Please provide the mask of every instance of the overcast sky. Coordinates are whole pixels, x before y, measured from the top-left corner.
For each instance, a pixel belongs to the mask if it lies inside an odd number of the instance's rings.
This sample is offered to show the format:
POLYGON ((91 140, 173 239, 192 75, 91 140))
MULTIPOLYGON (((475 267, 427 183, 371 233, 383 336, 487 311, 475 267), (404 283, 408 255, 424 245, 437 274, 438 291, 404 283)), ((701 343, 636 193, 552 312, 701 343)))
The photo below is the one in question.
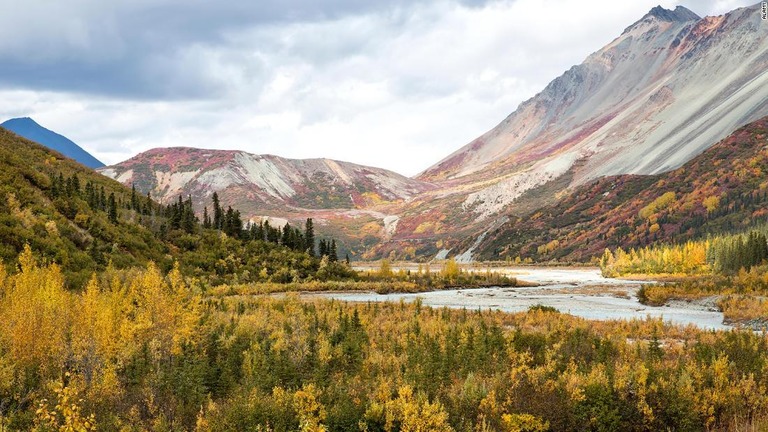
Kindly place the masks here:
POLYGON ((387 168, 412 176, 491 128, 564 71, 614 39, 657 4, 671 9, 680 3, 702 16, 720 14, 758 0, 633 0, 625 3, 612 0, 232 0, 217 2, 202 0, 0 0, 0 120, 28 115, 50 129, 66 135, 108 165, 119 162, 150 148, 176 146, 233 149, 297 158, 325 157, 387 168))

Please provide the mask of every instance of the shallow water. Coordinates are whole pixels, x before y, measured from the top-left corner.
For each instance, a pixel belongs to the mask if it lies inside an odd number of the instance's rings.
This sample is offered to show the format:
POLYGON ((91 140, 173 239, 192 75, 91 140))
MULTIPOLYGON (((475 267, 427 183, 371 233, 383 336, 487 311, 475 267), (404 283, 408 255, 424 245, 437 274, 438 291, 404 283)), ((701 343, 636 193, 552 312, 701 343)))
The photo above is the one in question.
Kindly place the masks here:
POLYGON ((413 301, 420 297, 424 306, 476 309, 496 309, 508 312, 521 312, 536 304, 554 307, 562 312, 589 319, 602 320, 627 319, 661 318, 672 323, 686 325, 690 324, 707 329, 728 329, 732 327, 723 324, 723 314, 705 306, 677 302, 674 306, 653 307, 640 304, 635 294, 643 282, 604 278, 597 269, 531 268, 518 269, 507 269, 504 273, 541 285, 536 287, 462 289, 410 294, 378 294, 370 292, 304 294, 309 297, 322 297, 354 302, 385 301, 413 301))

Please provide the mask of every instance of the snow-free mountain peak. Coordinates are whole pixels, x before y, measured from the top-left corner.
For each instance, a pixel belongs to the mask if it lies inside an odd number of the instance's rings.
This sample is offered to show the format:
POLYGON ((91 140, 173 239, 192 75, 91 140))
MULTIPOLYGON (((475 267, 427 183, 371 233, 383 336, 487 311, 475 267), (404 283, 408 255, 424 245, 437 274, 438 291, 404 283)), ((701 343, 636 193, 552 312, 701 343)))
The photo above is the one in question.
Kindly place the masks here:
POLYGON ((661 20, 672 22, 679 22, 696 21, 702 18, 697 14, 682 6, 678 6, 673 10, 666 9, 661 6, 656 6, 650 10, 646 17, 655 17, 661 20))
POLYGON ((0 126, 18 135, 35 142, 60 153, 82 164, 91 168, 99 168, 104 166, 104 164, 72 141, 64 136, 45 128, 29 117, 11 119, 1 124, 0 126))
POLYGON ((371 200, 394 201, 407 199, 430 188, 429 184, 405 177, 387 170, 327 159, 289 159, 271 155, 259 155, 237 150, 216 150, 175 147, 149 150, 117 165, 103 168, 99 171, 125 184, 133 184, 142 192, 150 192, 153 197, 164 203, 171 202, 179 196, 192 195, 200 205, 215 192, 228 200, 247 199, 248 203, 237 203, 237 207, 244 211, 252 210, 254 215, 265 209, 290 209, 356 208, 371 200))
POLYGON ((649 28, 657 28, 662 25, 665 26, 660 30, 664 31, 671 25, 677 26, 695 22, 701 20, 700 16, 685 7, 679 6, 672 10, 667 9, 661 6, 656 6, 639 20, 626 28, 622 34, 622 37, 638 29, 646 30, 649 28))

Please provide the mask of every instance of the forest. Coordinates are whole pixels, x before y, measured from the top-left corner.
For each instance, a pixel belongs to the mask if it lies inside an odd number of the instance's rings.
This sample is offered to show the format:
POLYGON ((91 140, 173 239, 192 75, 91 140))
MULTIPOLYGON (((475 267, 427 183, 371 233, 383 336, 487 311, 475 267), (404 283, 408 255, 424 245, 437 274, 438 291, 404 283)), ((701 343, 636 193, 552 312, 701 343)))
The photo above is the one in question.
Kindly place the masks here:
POLYGON ((151 264, 144 269, 118 270, 110 267, 91 278, 82 292, 67 291, 59 265, 39 263, 27 247, 18 258, 17 271, 0 270, 0 314, 0 425, 7 430, 118 430, 407 431, 680 430, 729 430, 750 425, 765 426, 768 409, 768 342, 763 335, 747 332, 715 332, 670 326, 657 320, 594 323, 540 307, 520 314, 427 308, 418 303, 348 304, 332 301, 302 301, 298 297, 206 296, 198 284, 188 282, 176 264, 167 275, 151 264))

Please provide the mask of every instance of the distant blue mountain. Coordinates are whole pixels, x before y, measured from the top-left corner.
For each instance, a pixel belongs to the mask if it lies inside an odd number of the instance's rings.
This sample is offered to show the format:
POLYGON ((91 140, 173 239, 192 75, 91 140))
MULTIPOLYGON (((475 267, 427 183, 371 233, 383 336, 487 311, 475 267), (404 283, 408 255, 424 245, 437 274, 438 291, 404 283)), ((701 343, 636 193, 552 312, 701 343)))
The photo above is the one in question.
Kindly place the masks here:
POLYGON ((0 124, 0 126, 21 136, 58 152, 82 164, 91 168, 97 168, 104 167, 105 165, 79 146, 67 138, 43 127, 30 118, 25 117, 23 118, 15 118, 0 124))

